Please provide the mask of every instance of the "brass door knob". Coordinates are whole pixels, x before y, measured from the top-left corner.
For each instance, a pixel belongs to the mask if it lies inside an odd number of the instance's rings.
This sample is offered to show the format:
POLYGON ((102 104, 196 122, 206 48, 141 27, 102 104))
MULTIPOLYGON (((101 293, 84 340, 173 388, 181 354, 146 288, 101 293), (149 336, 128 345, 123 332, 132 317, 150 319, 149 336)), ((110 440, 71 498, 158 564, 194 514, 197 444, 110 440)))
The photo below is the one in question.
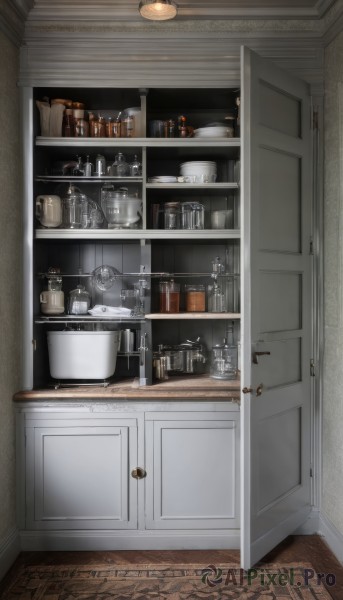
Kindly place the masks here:
POLYGON ((137 467, 133 469, 131 473, 131 476, 136 479, 142 479, 147 476, 145 475, 147 474, 145 470, 144 469, 140 467, 137 467))

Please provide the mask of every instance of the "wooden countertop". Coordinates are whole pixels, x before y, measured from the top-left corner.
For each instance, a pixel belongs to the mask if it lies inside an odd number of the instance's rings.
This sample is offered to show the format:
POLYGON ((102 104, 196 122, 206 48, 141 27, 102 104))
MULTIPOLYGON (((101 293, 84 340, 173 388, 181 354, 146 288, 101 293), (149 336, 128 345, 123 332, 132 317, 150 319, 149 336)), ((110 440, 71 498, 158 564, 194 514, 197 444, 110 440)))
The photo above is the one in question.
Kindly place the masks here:
POLYGON ((20 391, 14 395, 14 402, 45 400, 65 400, 75 399, 92 400, 96 399, 107 400, 147 400, 151 401, 160 399, 173 400, 225 400, 239 402, 240 394, 240 380, 214 380, 207 376, 172 376, 167 380, 148 386, 139 386, 139 379, 128 379, 112 382, 106 387, 94 384, 85 386, 79 385, 68 387, 37 389, 20 391))

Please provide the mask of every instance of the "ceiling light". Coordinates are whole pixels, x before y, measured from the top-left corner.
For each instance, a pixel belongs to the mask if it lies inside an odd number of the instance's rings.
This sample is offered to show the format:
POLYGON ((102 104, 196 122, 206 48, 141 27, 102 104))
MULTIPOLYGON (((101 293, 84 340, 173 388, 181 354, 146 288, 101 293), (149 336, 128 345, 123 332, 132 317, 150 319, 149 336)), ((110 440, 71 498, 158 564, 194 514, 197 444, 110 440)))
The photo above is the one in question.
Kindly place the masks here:
POLYGON ((156 21, 173 19, 177 13, 177 7, 176 3, 172 0, 141 0, 139 7, 139 11, 142 17, 151 20, 158 20, 156 21))

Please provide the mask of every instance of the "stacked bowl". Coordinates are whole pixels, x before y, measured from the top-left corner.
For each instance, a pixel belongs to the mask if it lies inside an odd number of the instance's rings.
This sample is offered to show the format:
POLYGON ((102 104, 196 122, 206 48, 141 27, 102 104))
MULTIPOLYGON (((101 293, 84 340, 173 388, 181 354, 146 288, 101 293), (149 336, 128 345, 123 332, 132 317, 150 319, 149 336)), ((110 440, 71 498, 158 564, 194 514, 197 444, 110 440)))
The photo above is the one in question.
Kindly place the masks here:
POLYGON ((213 183, 216 181, 217 173, 217 166, 215 162, 211 161, 191 161, 180 164, 180 174, 191 182, 194 183, 213 183))

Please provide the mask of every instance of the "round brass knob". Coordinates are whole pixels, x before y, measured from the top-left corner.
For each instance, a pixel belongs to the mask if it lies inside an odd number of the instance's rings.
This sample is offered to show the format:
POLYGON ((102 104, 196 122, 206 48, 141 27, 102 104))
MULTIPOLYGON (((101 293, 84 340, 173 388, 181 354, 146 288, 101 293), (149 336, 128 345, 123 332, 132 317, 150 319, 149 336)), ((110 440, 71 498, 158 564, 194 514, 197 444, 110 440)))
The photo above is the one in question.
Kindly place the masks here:
POLYGON ((133 469, 131 473, 131 476, 136 479, 141 479, 145 477, 146 476, 146 472, 143 468, 139 467, 137 467, 133 469))

